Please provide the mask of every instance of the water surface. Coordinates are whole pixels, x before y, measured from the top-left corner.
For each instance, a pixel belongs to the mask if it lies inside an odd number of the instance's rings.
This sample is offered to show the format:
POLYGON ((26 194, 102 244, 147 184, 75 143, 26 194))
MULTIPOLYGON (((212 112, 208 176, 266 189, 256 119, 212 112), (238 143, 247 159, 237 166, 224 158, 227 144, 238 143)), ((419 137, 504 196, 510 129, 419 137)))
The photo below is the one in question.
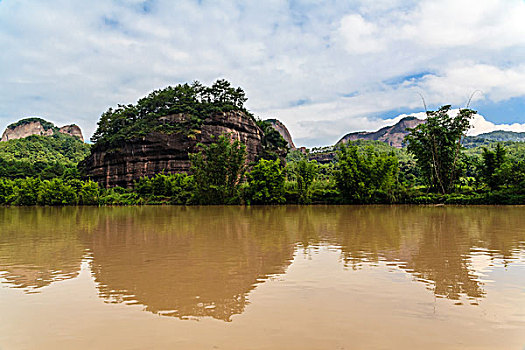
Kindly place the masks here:
POLYGON ((525 344, 525 207, 312 206, 283 206, 279 207, 250 207, 0 208, 0 349, 51 349, 64 348, 87 349, 355 349, 417 348, 434 349, 522 349, 525 344))

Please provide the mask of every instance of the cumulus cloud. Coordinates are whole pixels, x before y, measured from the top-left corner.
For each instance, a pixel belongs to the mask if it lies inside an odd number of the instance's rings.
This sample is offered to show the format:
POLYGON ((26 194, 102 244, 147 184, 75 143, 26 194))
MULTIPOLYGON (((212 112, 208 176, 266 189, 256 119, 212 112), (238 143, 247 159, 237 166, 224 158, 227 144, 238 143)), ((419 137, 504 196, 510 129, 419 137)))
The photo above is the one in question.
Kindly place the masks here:
POLYGON ((347 52, 351 53, 362 54, 381 51, 384 48, 384 44, 380 41, 382 40, 376 36, 378 29, 374 23, 366 21, 360 14, 352 14, 344 17, 341 21, 340 28, 341 39, 347 52))
POLYGON ((472 127, 470 131, 469 129, 468 135, 473 135, 473 136, 485 133, 499 130, 517 132, 525 132, 525 123, 521 124, 520 123, 504 124, 496 124, 486 120, 483 116, 478 114, 473 117, 472 123, 472 127))
MULTIPOLYGON (((445 0, 311 1, 307 0, 244 2, 237 1, 97 0, 86 3, 56 0, 40 3, 26 0, 0 2, 0 128, 24 116, 39 115, 59 124, 78 122, 88 137, 93 132, 100 114, 110 106, 131 103, 154 89, 196 79, 208 84, 218 78, 225 78, 244 88, 249 98, 248 107, 259 116, 283 119, 298 142, 310 146, 334 143, 344 133, 359 130, 372 130, 391 122, 384 114, 392 116, 392 111, 412 111, 421 107, 420 92, 432 108, 444 104, 464 106, 473 90, 483 90, 473 100, 488 105, 525 97, 525 67, 522 59, 525 54, 525 3, 521 0, 445 0)), ((485 115, 487 120, 505 122, 505 115, 485 115)))

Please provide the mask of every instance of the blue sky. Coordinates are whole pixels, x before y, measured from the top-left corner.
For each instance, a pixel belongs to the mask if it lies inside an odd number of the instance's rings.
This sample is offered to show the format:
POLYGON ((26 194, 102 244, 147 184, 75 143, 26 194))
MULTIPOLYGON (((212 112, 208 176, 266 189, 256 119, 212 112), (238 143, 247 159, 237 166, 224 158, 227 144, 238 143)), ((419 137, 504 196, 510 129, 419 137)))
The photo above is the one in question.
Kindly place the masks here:
POLYGON ((130 103, 158 88, 195 80, 209 83, 224 77, 247 92, 249 109, 262 118, 277 118, 285 122, 298 145, 317 146, 332 144, 348 131, 375 130, 399 119, 398 115, 422 111, 421 93, 431 109, 449 103, 456 107, 464 107, 472 91, 478 90, 471 104, 484 118, 475 120, 478 132, 499 128, 525 132, 525 0, 432 0, 410 1, 386 0, 223 1, 115 0, 81 2, 62 0, 40 2, 21 0, 0 0, 0 129, 21 118, 37 115, 61 125, 74 122, 80 125, 87 139, 94 132, 99 116, 111 106, 130 103))

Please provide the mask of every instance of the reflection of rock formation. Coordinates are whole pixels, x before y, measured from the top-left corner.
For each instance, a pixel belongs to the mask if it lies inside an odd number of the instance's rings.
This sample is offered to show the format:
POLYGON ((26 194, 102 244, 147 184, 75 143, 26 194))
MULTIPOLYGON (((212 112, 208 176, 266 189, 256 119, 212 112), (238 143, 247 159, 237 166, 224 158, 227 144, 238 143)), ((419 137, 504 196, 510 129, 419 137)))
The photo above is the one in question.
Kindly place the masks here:
POLYGON ((282 273, 293 257, 294 247, 287 234, 269 229, 277 218, 261 212, 254 213, 246 208, 229 207, 173 208, 150 208, 146 211, 109 220, 100 224, 100 230, 91 243, 93 254, 92 269, 101 295, 110 301, 130 301, 145 305, 147 311, 176 317, 207 316, 229 321, 232 315, 241 313, 245 309, 247 293, 258 283, 275 274, 282 273))
POLYGON ((30 290, 48 285, 56 281, 72 278, 78 274, 83 253, 83 249, 75 232, 75 208, 0 208, 0 226, 3 230, 0 234, 0 272, 10 285, 30 290))
POLYGON ((55 281, 75 277, 86 249, 91 250, 93 275, 97 282, 100 294, 109 301, 128 301, 142 304, 151 312, 181 317, 206 316, 227 320, 244 310, 248 294, 256 285, 274 274, 284 273, 298 245, 303 249, 327 243, 339 247, 345 264, 357 269, 360 265, 382 261, 391 266, 397 266, 429 286, 436 295, 455 300, 462 297, 479 298, 485 294, 473 258, 477 254, 483 254, 484 259, 501 259, 510 263, 523 253, 525 218, 522 207, 427 207, 405 206, 284 206, 280 207, 188 207, 60 208, 0 208, 0 276, 7 280, 9 286, 31 289, 48 285, 55 281))

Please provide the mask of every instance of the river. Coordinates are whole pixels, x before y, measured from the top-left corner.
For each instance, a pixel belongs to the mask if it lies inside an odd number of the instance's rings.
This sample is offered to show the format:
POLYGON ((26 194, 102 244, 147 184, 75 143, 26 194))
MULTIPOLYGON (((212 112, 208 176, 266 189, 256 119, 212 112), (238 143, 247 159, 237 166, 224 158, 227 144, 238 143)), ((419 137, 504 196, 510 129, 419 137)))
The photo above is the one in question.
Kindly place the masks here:
POLYGON ((515 206, 443 207, 421 206, 297 206, 251 207, 219 206, 201 207, 126 207, 0 208, 0 349, 378 349, 523 349, 525 343, 525 207, 515 206))

